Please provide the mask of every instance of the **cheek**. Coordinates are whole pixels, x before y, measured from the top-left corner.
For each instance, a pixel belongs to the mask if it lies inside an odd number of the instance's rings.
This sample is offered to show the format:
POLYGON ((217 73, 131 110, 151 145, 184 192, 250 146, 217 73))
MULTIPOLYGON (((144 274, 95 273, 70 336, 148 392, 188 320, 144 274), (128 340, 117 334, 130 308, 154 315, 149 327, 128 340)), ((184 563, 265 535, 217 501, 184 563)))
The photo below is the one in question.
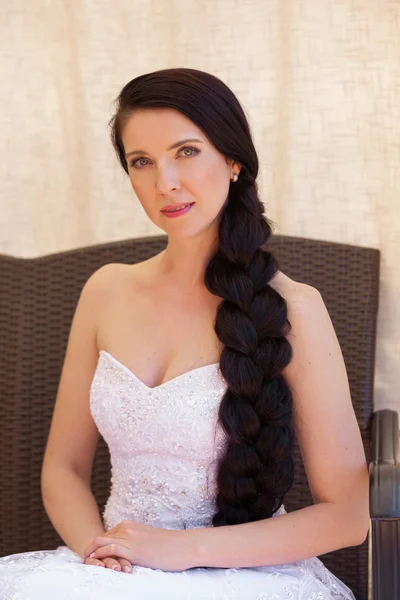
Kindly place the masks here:
POLYGON ((138 196, 139 196, 141 192, 140 191, 141 186, 136 182, 134 183, 132 179, 130 179, 131 186, 133 190, 136 194, 138 196))
POLYGON ((196 173, 196 178, 202 183, 208 186, 212 186, 220 191, 226 187, 226 179, 229 183, 229 170, 226 161, 218 155, 209 157, 201 164, 200 168, 196 167, 195 171, 196 173))
POLYGON ((229 175, 218 160, 214 164, 210 165, 203 175, 202 179, 199 183, 199 189, 202 190, 201 196, 207 200, 208 205, 219 208, 225 201, 229 192, 229 175))
POLYGON ((131 180, 131 186, 136 196, 137 200, 140 204, 150 220, 154 220, 156 218, 155 211, 155 205, 149 190, 148 186, 136 182, 133 184, 131 180))
POLYGON ((131 186, 141 204, 144 206, 147 204, 149 204, 149 200, 146 200, 150 197, 149 188, 149 187, 143 179, 141 182, 135 181, 135 184, 131 179, 131 186))

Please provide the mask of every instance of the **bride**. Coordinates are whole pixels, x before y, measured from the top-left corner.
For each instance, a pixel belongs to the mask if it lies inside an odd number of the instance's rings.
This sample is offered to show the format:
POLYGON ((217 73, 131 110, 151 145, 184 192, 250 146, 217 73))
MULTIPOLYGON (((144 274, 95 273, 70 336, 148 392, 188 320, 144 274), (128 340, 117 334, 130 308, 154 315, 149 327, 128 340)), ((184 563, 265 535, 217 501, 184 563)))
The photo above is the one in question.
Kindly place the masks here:
POLYGON ((352 592, 316 556, 365 541, 369 527, 368 474, 362 442, 352 405, 344 361, 327 309, 319 291, 284 274, 265 245, 273 231, 257 192, 258 159, 243 110, 231 90, 215 76, 195 69, 175 68, 144 74, 127 83, 119 94, 116 113, 111 121, 111 138, 119 160, 148 218, 169 236, 166 250, 136 265, 108 263, 92 274, 82 289, 73 319, 42 468, 42 491, 45 510, 65 544, 54 550, 32 551, 0 558, 0 599, 104 598, 277 600, 282 599, 355 600, 352 592), (101 516, 90 488, 91 471, 99 433, 109 445, 112 466, 111 493, 101 516), (314 504, 287 514, 283 499, 294 483, 292 448, 295 434, 299 441, 314 504))

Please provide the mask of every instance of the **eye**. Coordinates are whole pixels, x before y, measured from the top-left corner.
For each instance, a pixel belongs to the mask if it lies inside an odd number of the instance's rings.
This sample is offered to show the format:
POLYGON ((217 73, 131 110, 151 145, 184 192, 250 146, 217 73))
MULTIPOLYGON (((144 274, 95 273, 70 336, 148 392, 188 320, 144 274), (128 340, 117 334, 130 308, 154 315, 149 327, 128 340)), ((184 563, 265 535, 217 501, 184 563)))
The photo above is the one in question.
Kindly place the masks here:
MULTIPOLYGON (((190 150, 193 152, 190 154, 184 154, 184 156, 188 158, 194 156, 201 152, 197 148, 189 146, 184 147, 178 152, 182 152, 186 150, 190 150)), ((147 158, 143 157, 139 157, 131 162, 128 166, 138 169, 140 169, 147 165, 142 163, 141 166, 137 166, 140 160, 148 160, 147 158)))
POLYGON ((141 157, 135 160, 130 163, 130 167, 139 168, 141 168, 141 166, 138 167, 136 166, 139 161, 144 160, 148 160, 144 157, 141 157))
POLYGON ((183 148, 182 147, 181 151, 187 150, 191 150, 194 151, 194 154, 191 154, 187 155, 187 154, 184 156, 192 156, 197 153, 200 152, 199 150, 193 147, 187 146, 183 148))

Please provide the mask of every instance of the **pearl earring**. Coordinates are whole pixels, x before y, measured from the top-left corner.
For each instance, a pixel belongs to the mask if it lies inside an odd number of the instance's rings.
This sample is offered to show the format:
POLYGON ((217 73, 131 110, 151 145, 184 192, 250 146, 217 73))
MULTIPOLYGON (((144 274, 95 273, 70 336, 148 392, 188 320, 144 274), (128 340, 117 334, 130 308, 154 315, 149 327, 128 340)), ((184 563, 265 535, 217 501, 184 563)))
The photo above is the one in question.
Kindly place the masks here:
POLYGON ((232 180, 233 182, 237 182, 238 178, 238 174, 236 173, 233 174, 233 178, 232 180))

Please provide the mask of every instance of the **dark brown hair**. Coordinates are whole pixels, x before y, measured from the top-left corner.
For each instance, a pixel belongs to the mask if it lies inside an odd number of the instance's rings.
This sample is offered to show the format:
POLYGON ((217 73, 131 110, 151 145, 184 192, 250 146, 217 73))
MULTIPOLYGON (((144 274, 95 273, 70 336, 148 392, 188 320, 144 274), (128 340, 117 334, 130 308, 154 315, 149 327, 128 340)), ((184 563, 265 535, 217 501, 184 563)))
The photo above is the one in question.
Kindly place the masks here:
POLYGON ((219 419, 227 435, 226 450, 219 463, 217 477, 217 511, 213 518, 213 526, 244 523, 271 517, 280 507, 294 480, 292 405, 292 393, 282 371, 292 358, 292 349, 286 336, 290 330, 285 299, 268 284, 278 270, 277 259, 263 247, 272 233, 271 223, 264 214, 264 205, 259 199, 256 180, 259 166, 248 123, 238 99, 220 79, 203 71, 186 68, 171 68, 140 75, 125 85, 116 100, 116 111, 110 122, 112 142, 122 167, 128 173, 121 133, 126 122, 136 109, 171 108, 181 112, 201 129, 219 152, 242 166, 237 183, 231 183, 227 200, 222 210, 219 228, 219 248, 206 267, 205 284, 210 292, 223 299, 216 312, 215 331, 223 346, 220 361, 221 372, 228 385, 219 407, 219 419))

